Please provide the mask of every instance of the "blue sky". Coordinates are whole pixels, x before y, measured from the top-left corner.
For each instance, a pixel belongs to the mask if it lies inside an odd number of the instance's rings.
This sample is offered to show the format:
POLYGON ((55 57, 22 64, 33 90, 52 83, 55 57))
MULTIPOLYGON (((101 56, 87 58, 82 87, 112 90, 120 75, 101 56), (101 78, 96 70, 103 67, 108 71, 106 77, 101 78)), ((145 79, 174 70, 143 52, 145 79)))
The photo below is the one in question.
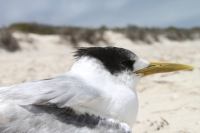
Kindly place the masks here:
POLYGON ((76 26, 89 27, 98 27, 102 25, 105 25, 109 27, 121 27, 126 26, 129 24, 135 25, 143 27, 165 27, 172 26, 184 28, 189 28, 199 26, 200 28, 200 0, 0 0, 0 26, 6 26, 12 23, 19 22, 35 22, 54 25, 76 26))

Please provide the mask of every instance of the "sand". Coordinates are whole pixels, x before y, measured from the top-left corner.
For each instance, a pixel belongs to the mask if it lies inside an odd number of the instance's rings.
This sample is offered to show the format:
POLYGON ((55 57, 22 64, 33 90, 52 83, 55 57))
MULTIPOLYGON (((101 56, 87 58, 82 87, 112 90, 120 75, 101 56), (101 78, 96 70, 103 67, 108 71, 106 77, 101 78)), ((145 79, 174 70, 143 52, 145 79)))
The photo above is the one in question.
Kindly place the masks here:
MULTIPOLYGON (((154 61, 175 62, 187 64, 195 66, 195 70, 189 71, 184 71, 172 73, 154 75, 142 78, 137 88, 139 100, 139 112, 137 120, 133 127, 133 133, 153 133, 157 132, 162 133, 200 133, 200 40, 177 42, 168 40, 160 36, 161 41, 150 45, 139 42, 133 42, 126 38, 121 34, 108 31, 105 35, 111 46, 116 46, 126 48, 134 52, 143 59, 150 61, 154 61)), ((18 39, 22 49, 21 51, 13 53, 9 53, 3 50, 0 50, 0 87, 4 86, 8 86, 21 83, 55 76, 67 71, 68 71, 74 62, 71 51, 72 52, 76 50, 67 41, 63 41, 58 35, 45 36, 30 34, 24 34, 16 32, 12 35, 18 39)), ((89 44, 81 42, 80 46, 92 46, 89 44)))

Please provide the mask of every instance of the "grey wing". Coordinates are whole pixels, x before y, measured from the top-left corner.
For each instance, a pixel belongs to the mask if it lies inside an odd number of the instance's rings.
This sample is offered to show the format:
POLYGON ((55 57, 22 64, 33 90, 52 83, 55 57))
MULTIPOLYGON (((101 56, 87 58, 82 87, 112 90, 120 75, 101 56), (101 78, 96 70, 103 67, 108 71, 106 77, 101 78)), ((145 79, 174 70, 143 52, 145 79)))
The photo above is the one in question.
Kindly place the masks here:
MULTIPOLYGON (((73 120, 78 118, 71 109, 71 107, 76 106, 83 106, 93 100, 97 100, 102 98, 102 92, 91 85, 85 83, 83 79, 73 75, 69 73, 59 76, 55 78, 26 83, 6 88, 0 88, 0 132, 10 133, 15 132, 23 133, 30 132, 40 132, 44 133, 46 132, 50 133, 63 132, 80 132, 76 125, 70 125, 70 122, 73 122, 73 120), (69 119, 61 119, 64 117, 69 119), (67 111, 68 115, 65 115, 67 111)), ((84 129, 84 133, 87 129, 84 129)))
POLYGON ((88 83, 84 82, 84 80, 77 76, 68 72, 69 73, 54 78, 36 81, 17 85, 11 87, 0 89, 0 102, 3 101, 11 100, 21 105, 29 105, 33 104, 38 105, 50 105, 52 104, 57 106, 61 108, 86 103, 86 102, 91 100, 96 99, 102 96, 102 91, 101 91, 88 83))

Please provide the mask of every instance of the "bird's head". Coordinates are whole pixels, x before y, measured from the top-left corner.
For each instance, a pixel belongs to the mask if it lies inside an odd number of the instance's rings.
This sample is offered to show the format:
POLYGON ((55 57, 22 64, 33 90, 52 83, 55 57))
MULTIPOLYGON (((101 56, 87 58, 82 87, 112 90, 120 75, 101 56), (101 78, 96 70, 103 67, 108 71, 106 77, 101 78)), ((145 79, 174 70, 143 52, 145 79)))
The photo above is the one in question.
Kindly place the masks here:
MULTIPOLYGON (((80 48, 75 52, 75 56, 78 60, 72 68, 73 69, 79 70, 86 75, 91 71, 91 73, 95 74, 97 76, 102 76, 106 74, 113 78, 117 83, 119 79, 120 80, 127 83, 133 81, 131 80, 136 80, 143 76, 159 73, 171 72, 180 70, 184 70, 193 69, 193 67, 186 65, 173 63, 153 62, 149 62, 144 60, 140 58, 134 53, 126 49, 115 47, 90 47, 88 48, 80 48)), ((105 77, 101 77, 101 79, 105 79, 107 80, 105 75, 105 77)))

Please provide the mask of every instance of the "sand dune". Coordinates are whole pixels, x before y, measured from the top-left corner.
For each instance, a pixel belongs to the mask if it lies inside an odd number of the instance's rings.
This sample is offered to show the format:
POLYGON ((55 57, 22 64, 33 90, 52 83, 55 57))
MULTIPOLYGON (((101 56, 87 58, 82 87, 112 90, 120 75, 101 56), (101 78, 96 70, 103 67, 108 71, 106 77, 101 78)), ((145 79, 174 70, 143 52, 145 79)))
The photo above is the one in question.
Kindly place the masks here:
MULTIPOLYGON (((126 38, 121 34, 107 31, 105 35, 111 46, 123 47, 133 51, 138 55, 143 58, 150 61, 156 61, 175 62, 189 64, 196 67, 194 71, 185 71, 173 73, 160 74, 142 78, 137 88, 140 105, 137 121, 133 127, 133 133, 153 133, 157 132, 162 133, 199 133, 200 129, 200 40, 177 42, 168 40, 164 38, 160 37, 161 41, 150 45, 146 45, 143 43, 137 42, 133 42, 126 38)), ((13 36, 19 40, 22 50, 14 53, 9 53, 0 49, 0 87, 12 85, 29 81, 55 76, 69 70, 74 61, 71 51, 72 52, 76 50, 68 42, 64 41, 57 35, 44 36, 33 34, 14 33, 13 36)), ((82 42, 79 46, 92 46, 92 45, 82 42)), ((105 46, 104 44, 99 46, 105 46)))

